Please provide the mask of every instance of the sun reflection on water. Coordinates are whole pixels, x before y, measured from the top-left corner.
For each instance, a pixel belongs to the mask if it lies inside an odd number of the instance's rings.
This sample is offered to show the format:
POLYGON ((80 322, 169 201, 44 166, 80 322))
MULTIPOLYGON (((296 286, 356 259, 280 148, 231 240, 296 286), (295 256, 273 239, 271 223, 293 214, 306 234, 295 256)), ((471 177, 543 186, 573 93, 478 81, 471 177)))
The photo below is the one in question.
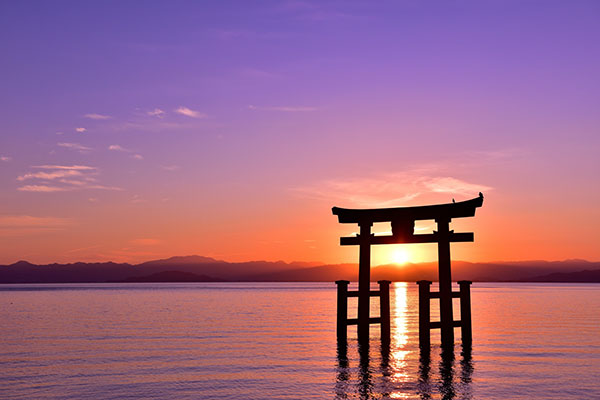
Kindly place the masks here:
MULTIPOLYGON (((407 299, 408 298, 407 289, 407 283, 396 282, 392 287, 393 293, 392 314, 393 318, 392 323, 392 347, 390 352, 391 380, 395 383, 405 383, 411 380, 408 371, 408 364, 407 359, 410 352, 407 348, 408 340, 407 299)), ((389 395, 393 398, 405 398, 409 395, 406 393, 395 392, 389 395)))

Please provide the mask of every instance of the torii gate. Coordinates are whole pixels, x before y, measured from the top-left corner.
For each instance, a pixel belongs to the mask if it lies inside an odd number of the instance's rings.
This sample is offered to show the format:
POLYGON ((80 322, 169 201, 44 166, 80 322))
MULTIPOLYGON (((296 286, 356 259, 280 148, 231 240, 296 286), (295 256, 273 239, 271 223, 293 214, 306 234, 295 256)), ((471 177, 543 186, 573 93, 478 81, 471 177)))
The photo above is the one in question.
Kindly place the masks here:
POLYGON ((474 238, 473 233, 456 233, 448 229, 452 218, 474 217, 476 208, 483 205, 483 196, 480 192, 478 197, 466 201, 424 206, 372 209, 348 209, 333 207, 332 212, 337 215, 340 223, 357 223, 361 231, 356 237, 340 237, 340 245, 359 245, 359 285, 358 292, 348 292, 348 281, 337 281, 338 287, 338 320, 337 331, 338 339, 345 340, 347 325, 357 324, 359 341, 369 338, 369 323, 381 323, 382 333, 382 340, 389 340, 389 281, 380 281, 380 291, 370 291, 370 246, 382 244, 421 243, 438 243, 438 269, 439 292, 429 292, 430 281, 419 281, 419 331, 420 345, 429 347, 430 329, 441 328, 442 346, 454 344, 454 326, 461 326, 463 342, 470 342, 471 338, 470 281, 459 281, 460 292, 452 292, 450 242, 472 242, 474 238), (416 220, 436 220, 437 230, 430 234, 414 235, 414 225, 416 220), (371 225, 377 222, 391 222, 392 235, 376 236, 371 233, 371 225), (358 296, 358 317, 355 321, 347 319, 347 296, 358 296), (431 322, 429 314, 431 298, 440 298, 440 322, 431 322), (380 318, 370 318, 370 296, 380 296, 381 312, 380 318), (461 321, 453 321, 453 297, 461 297, 461 321))

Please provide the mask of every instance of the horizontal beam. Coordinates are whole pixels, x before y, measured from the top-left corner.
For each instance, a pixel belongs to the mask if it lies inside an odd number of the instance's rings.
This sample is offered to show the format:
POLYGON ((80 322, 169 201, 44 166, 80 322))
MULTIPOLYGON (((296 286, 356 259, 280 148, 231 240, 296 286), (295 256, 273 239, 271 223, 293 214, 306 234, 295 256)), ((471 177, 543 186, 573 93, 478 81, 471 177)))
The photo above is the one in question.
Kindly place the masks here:
MULTIPOLYGON (((429 328, 432 329, 437 329, 441 328, 442 325, 440 321, 435 321, 437 322, 430 322, 429 324, 429 328)), ((459 321, 453 321, 453 327, 461 327, 462 325, 462 321, 458 320, 459 321)))
MULTIPOLYGON (((373 318, 369 318, 369 323, 372 324, 376 324, 381 323, 381 319, 380 317, 377 317, 373 318)), ((352 319, 347 319, 347 325, 357 325, 358 323, 358 319, 356 318, 352 319)))
MULTIPOLYGON (((381 291, 379 290, 372 290, 368 292, 371 297, 378 297, 381 295, 381 291)), ((347 297, 359 297, 359 291, 348 291, 347 293, 347 297)))
POLYGON ((332 211, 334 215, 337 215, 340 223, 347 223, 370 224, 377 222, 400 221, 409 221, 435 219, 446 219, 466 217, 471 217, 475 215, 475 209, 482 206, 483 200, 483 196, 480 192, 480 196, 466 201, 432 205, 409 207, 383 208, 377 209, 349 209, 333 207, 332 211))
MULTIPOLYGON (((365 243, 371 245, 394 244, 426 243, 435 243, 440 241, 439 235, 436 232, 431 234, 412 235, 407 237, 396 237, 391 235, 381 236, 370 236, 365 243)), ((474 236, 472 232, 457 233, 451 232, 449 236, 449 242, 474 242, 474 236)), ((363 243, 363 239, 359 235, 354 237, 344 237, 340 238, 340 245, 344 246, 351 245, 359 245, 363 243)))
MULTIPOLYGON (((429 292, 429 298, 440 298, 440 292, 429 292)), ((452 292, 452 297, 455 298, 460 298, 460 292, 452 292)))

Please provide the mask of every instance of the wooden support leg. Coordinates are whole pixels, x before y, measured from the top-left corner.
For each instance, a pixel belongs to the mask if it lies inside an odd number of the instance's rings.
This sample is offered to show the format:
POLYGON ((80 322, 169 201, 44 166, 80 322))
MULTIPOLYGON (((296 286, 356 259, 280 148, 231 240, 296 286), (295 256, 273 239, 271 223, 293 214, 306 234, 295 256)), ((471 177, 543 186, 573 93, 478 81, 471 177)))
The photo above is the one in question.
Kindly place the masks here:
POLYGON ((473 282, 464 280, 458 282, 460 289, 460 298, 461 320, 461 333, 463 345, 464 344, 470 345, 472 338, 471 306, 470 291, 470 286, 473 282))
POLYGON ((449 219, 436 219, 438 230, 438 241, 439 283, 440 309, 441 335, 442 346, 454 346, 454 341, 453 299, 452 290, 451 265, 450 258, 450 244, 449 219))
POLYGON ((422 280, 417 282, 419 286, 419 345, 422 350, 424 349, 429 350, 430 346, 430 288, 432 281, 422 280))
POLYGON ((391 282, 386 280, 380 280, 378 282, 380 289, 380 307, 381 329, 381 338, 382 344, 390 344, 390 299, 389 295, 390 287, 391 282))
POLYGON ((370 237, 371 223, 360 224, 359 265, 358 316, 357 332, 359 341, 369 341, 370 310, 370 260, 371 256, 370 241, 370 237))
POLYGON ((335 282, 337 285, 337 336, 338 342, 345 342, 347 339, 348 299, 348 287, 349 281, 343 280, 339 280, 335 282))

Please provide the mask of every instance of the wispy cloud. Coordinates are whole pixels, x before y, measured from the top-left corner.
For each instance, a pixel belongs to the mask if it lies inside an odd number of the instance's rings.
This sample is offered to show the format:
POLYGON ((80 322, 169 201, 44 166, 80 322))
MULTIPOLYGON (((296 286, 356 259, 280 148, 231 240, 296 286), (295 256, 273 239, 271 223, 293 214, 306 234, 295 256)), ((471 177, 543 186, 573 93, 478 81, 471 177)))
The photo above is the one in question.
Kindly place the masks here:
POLYGON ((69 179, 60 179, 59 182, 64 183, 69 185, 78 186, 83 186, 87 185, 91 182, 95 181, 95 179, 90 180, 89 178, 85 180, 69 179))
POLYGON ((112 151, 126 152, 130 152, 131 151, 117 144, 114 145, 109 145, 108 149, 112 151))
POLYGON ((433 194, 446 193, 451 196, 476 196, 479 191, 485 192, 493 189, 488 186, 467 182, 457 178, 444 176, 436 176, 426 169, 379 175, 371 177, 322 181, 312 185, 292 188, 293 192, 304 197, 335 202, 349 206, 362 207, 387 207, 408 205, 412 200, 421 197, 429 197, 433 194))
POLYGON ((71 186, 61 186, 39 185, 27 185, 17 188, 17 190, 27 192, 39 192, 43 193, 58 192, 72 191, 84 189, 102 190, 113 191, 123 191, 123 189, 119 187, 91 184, 91 186, 88 182, 61 180, 61 183, 65 183, 71 186))
POLYGON ((42 192, 46 193, 51 192, 57 192, 64 191, 68 190, 68 188, 55 186, 43 185, 26 185, 18 188, 19 191, 32 192, 42 192))
POLYGON ((75 128, 75 131, 81 133, 86 132, 87 130, 86 128, 82 127, 79 127, 75 128))
POLYGON ((43 171, 30 173, 17 177, 17 181, 22 181, 30 179, 34 179, 51 180, 63 178, 68 177, 81 176, 82 174, 81 170, 71 169, 58 169, 60 170, 43 171))
POLYGON ((193 110, 189 108, 182 106, 181 106, 174 111, 177 113, 188 117, 195 118, 203 118, 207 117, 207 115, 198 111, 193 110))
POLYGON ((95 113, 87 113, 89 114, 85 114, 84 117, 89 119, 96 120, 105 120, 113 118, 111 116, 95 113))
POLYGON ((97 178, 94 176, 98 174, 97 168, 83 165, 40 165, 30 167, 39 171, 32 171, 17 177, 18 181, 34 180, 32 184, 19 187, 18 190, 24 192, 34 192, 45 193, 71 191, 88 189, 103 190, 112 190, 119 191, 123 189, 113 186, 103 185, 97 182, 97 178))
POLYGON ((188 131, 194 130, 199 128, 201 123, 206 122, 201 118, 192 118, 178 119, 174 121, 167 118, 149 118, 145 116, 144 117, 132 119, 127 121, 122 121, 105 126, 104 129, 110 130, 116 132, 142 132, 147 133, 154 132, 158 133, 188 131))
MULTIPOLYGON (((132 153, 133 151, 129 149, 123 147, 117 144, 113 145, 111 145, 107 148, 112 151, 113 151, 129 153, 132 153)), ((142 160, 143 158, 144 157, 140 154, 135 154, 131 155, 131 158, 138 160, 142 160)))
POLYGON ((52 217, 37 217, 29 215, 0 215, 0 236, 18 236, 66 229, 73 222, 69 219, 52 217))
POLYGON ((428 188, 431 191, 437 193, 444 193, 465 195, 469 195, 483 191, 487 191, 491 190, 491 187, 478 184, 473 184, 451 177, 433 177, 423 181, 424 186, 428 188))
POLYGON ((0 228, 12 228, 35 227, 49 227, 64 226, 70 224, 70 220, 62 218, 50 217, 36 217, 28 215, 0 215, 0 228))
POLYGON ((162 166, 162 170, 163 169, 167 171, 175 171, 181 168, 177 165, 168 165, 166 166, 162 166))
POLYGON ((5 162, 9 162, 13 159, 11 157, 5 156, 0 156, 0 161, 5 162))
POLYGON ((32 166, 32 168, 42 169, 57 170, 85 170, 89 171, 92 170, 96 170, 96 167, 87 166, 81 165, 73 165, 69 166, 63 165, 40 165, 38 166, 32 166))
POLYGON ((61 142, 56 144, 61 147, 62 147, 81 152, 87 152, 92 150, 92 148, 76 143, 61 142))
POLYGON ((118 187, 114 186, 98 185, 88 185, 83 187, 83 188, 88 189, 105 190, 110 191, 122 191, 125 189, 118 187))
POLYGON ((315 107, 303 106, 261 106, 249 105, 247 108, 251 110, 266 111, 293 112, 311 112, 319 109, 315 107))
POLYGON ((166 113, 162 109, 156 108, 154 110, 150 111, 149 110, 146 114, 150 116, 154 116, 159 118, 163 118, 164 117, 166 113))

